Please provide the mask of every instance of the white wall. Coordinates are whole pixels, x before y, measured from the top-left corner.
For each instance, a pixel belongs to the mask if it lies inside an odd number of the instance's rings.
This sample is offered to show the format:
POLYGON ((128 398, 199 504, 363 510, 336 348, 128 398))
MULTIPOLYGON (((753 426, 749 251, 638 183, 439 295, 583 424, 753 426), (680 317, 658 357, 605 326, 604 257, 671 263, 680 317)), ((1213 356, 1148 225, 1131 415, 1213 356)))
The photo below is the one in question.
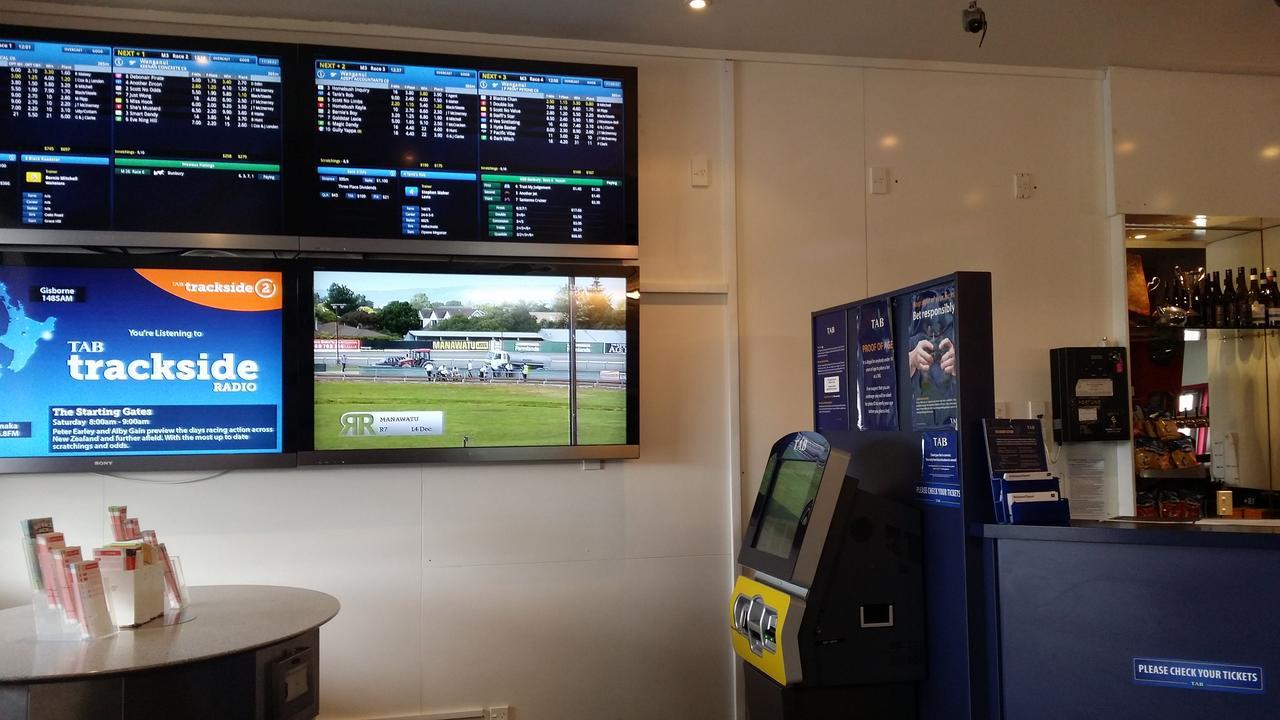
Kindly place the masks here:
POLYGON ((639 66, 641 283, 644 294, 641 313, 641 458, 586 472, 573 464, 363 467, 232 473, 203 483, 165 486, 88 475, 0 476, 0 563, 0 608, 24 603, 26 582, 14 530, 20 518, 51 515, 72 541, 90 546, 104 540, 104 506, 123 502, 182 557, 190 583, 287 583, 327 591, 342 600, 344 610, 323 630, 322 717, 375 718, 510 704, 520 720, 727 718, 733 714, 733 668, 724 608, 731 584, 732 412, 737 377, 724 372, 734 354, 732 278, 727 277, 724 218, 734 199, 723 172, 725 71, 717 60, 413 39, 394 28, 311 26, 312 32, 249 29, 231 18, 203 28, 201 18, 157 17, 187 21, 183 24, 35 18, 6 13, 6 22, 89 26, 97 29, 254 38, 632 65, 639 66), (688 160, 695 154, 711 159, 712 188, 690 188, 688 160), (713 294, 684 294, 681 289, 717 287, 713 294))
POLYGON ((736 67, 738 220, 737 224, 742 422, 743 512, 749 515, 769 448, 782 434, 812 427, 810 312, 866 296, 866 247, 862 123, 863 69, 747 62, 736 67))
POLYGON ((1110 97, 1115 168, 1115 212, 1265 216, 1280 216, 1280 97, 1280 77, 1211 74, 1112 68, 1109 72, 1110 97))
POLYGON ((1027 401, 1049 400, 1048 348, 1065 345, 1089 345, 1110 334, 1109 249, 1105 211, 1101 77, 1085 74, 1023 74, 816 67, 745 63, 738 68, 738 255, 741 328, 744 496, 746 513, 770 444, 785 432, 812 427, 808 312, 959 270, 990 271, 993 275, 996 393, 1023 414, 1027 401), (888 167, 892 191, 886 195, 866 194, 867 166, 888 167), (1031 199, 1014 199, 1014 173, 1030 172, 1038 188, 1031 199))

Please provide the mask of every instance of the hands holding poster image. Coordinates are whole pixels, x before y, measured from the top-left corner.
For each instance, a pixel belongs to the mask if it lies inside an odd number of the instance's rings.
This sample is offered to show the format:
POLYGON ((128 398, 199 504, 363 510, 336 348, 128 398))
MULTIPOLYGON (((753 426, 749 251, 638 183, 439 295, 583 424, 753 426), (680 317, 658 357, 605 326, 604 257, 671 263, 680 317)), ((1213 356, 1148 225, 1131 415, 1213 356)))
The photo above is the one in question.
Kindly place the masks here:
POLYGON ((949 338, 942 338, 936 346, 928 339, 920 339, 909 355, 909 372, 912 377, 918 372, 928 372, 932 370, 935 362, 941 372, 954 377, 956 373, 956 351, 954 342, 949 338))
POLYGON ((955 307, 955 285, 945 285, 912 292, 904 318, 907 331, 907 376, 912 388, 912 428, 919 429, 953 426, 956 421, 958 410, 958 344, 956 340, 955 307))

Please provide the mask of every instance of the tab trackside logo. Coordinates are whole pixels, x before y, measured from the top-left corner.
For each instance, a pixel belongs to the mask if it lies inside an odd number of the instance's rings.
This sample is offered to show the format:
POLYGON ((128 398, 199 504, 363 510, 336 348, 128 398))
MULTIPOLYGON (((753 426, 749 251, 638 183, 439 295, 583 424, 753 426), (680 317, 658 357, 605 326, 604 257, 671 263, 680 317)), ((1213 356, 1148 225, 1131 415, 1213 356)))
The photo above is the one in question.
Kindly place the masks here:
POLYGON ((199 381, 212 382, 214 392, 252 393, 257 391, 260 368, 258 361, 250 359, 241 359, 234 353, 223 353, 219 358, 211 358, 208 353, 199 353, 196 358, 170 359, 160 352, 151 352, 148 357, 128 360, 96 357, 85 357, 80 353, 99 354, 104 352, 104 344, 100 341, 69 341, 70 352, 66 363, 70 377, 74 380, 84 382, 117 381, 167 381, 184 382, 199 381))
POLYGON ((282 275, 277 272, 249 271, 172 269, 137 269, 137 273, 156 287, 186 302, 221 310, 245 312, 277 311, 282 308, 282 275))
POLYGON ((179 280, 173 281, 173 286, 182 289, 191 294, 244 294, 251 293, 262 299, 274 298, 278 291, 278 284, 270 278, 262 278, 251 284, 243 282, 227 283, 218 282, 208 283, 201 283, 179 280))

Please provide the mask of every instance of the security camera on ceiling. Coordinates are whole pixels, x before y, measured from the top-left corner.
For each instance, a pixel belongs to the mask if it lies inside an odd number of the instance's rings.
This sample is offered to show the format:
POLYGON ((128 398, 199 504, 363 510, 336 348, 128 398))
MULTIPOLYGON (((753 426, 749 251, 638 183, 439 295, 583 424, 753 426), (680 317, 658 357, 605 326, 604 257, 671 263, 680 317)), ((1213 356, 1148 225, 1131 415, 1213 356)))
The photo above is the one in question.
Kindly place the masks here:
MULTIPOLYGON (((976 34, 981 33, 979 48, 983 44, 988 26, 987 18, 984 10, 979 7, 977 0, 972 0, 969 4, 967 9, 962 11, 962 17, 964 30, 968 33, 976 34)), ((1275 1, 1280 4, 1280 0, 1275 1)))

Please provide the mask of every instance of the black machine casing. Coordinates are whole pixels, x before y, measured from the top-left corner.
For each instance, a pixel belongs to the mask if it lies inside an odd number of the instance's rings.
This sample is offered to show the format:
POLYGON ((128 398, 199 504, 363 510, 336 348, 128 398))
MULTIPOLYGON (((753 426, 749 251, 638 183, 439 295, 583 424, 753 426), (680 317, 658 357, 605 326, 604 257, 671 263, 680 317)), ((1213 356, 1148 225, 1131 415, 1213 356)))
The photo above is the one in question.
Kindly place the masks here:
POLYGON ((923 678, 925 663, 920 528, 919 513, 915 509, 858 489, 856 478, 846 478, 845 487, 828 535, 799 631, 804 686, 859 685, 910 682, 923 678))
MULTIPOLYGON (((822 481, 803 543, 819 545, 816 564, 806 569, 803 552, 790 577, 774 578, 762 569, 755 572, 756 580, 792 584, 787 592, 804 591, 797 635, 801 673, 798 683, 782 686, 752 666, 746 665, 746 694, 751 719, 830 717, 905 720, 917 717, 917 683, 927 672, 920 513, 909 501, 920 468, 919 440, 910 433, 823 435, 834 448, 847 450, 851 463, 841 482, 822 481), (821 513, 825 493, 834 494, 828 523, 821 513)), ((745 542, 739 561, 752 570, 755 553, 745 542)), ((754 537, 762 503, 758 500, 745 537, 754 537)))
POLYGON ((1050 349, 1053 433, 1055 442, 1126 441, 1131 437, 1130 396, 1125 348, 1104 346, 1100 347, 1067 347, 1050 349))

